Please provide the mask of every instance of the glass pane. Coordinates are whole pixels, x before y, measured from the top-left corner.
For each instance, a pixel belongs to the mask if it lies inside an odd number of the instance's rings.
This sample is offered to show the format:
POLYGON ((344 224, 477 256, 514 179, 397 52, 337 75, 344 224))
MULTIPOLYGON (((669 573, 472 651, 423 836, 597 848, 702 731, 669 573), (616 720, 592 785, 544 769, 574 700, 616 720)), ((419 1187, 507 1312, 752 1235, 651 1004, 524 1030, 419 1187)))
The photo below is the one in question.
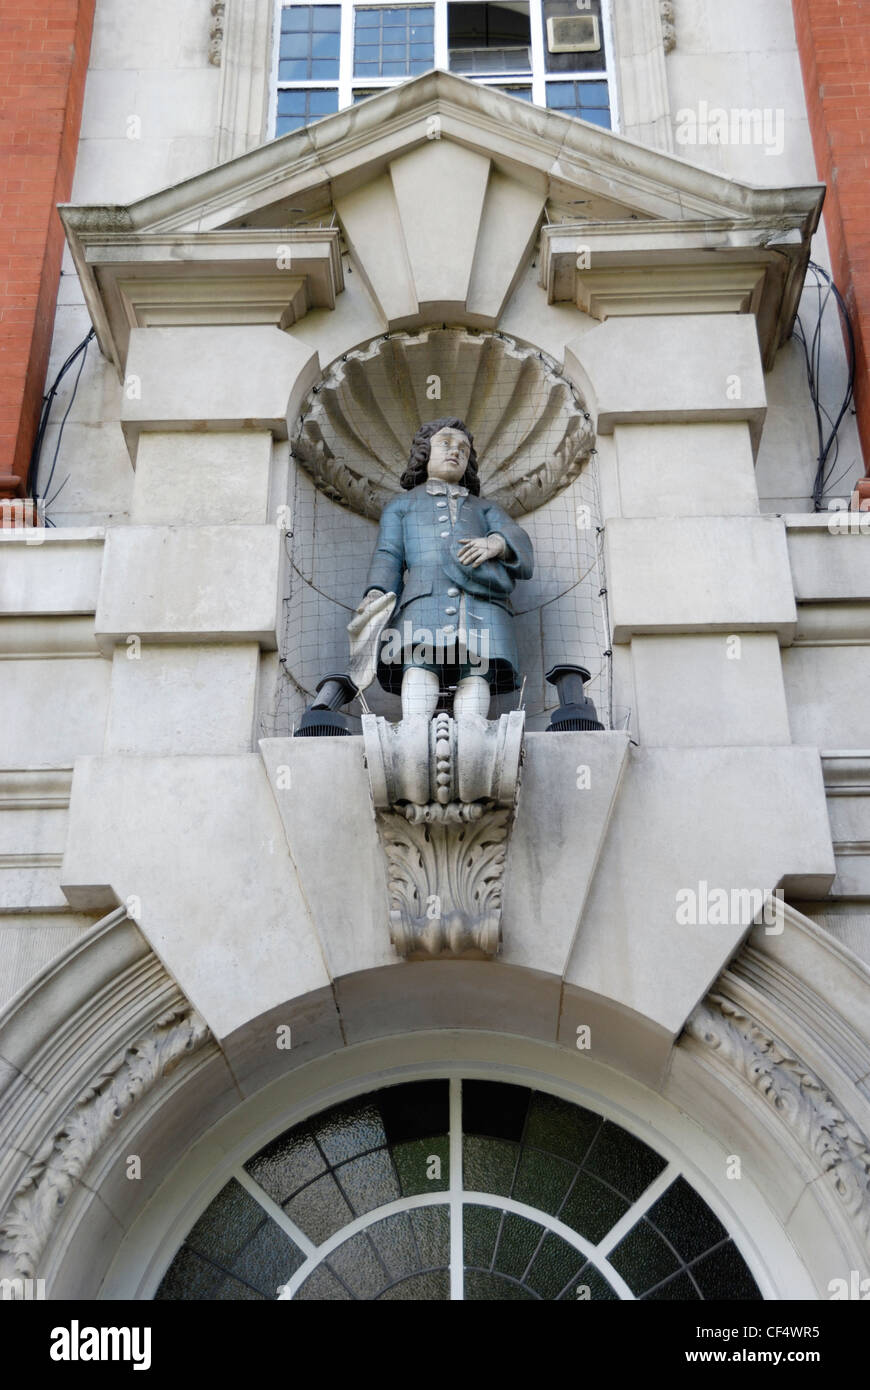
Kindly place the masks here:
POLYGON ((338 77, 339 67, 338 59, 315 59, 311 60, 311 71, 310 76, 316 80, 323 80, 338 77))
POLYGON ((355 27, 357 31, 364 29, 379 28, 380 24, 380 17, 377 10, 371 10, 357 9, 355 13, 355 27))
POLYGON ((551 1231, 545 1237, 525 1280, 526 1284, 543 1299, 550 1300, 558 1299, 560 1295, 572 1281, 579 1282, 578 1275, 585 1262, 585 1256, 551 1231))
POLYGON ((305 1257, 296 1245, 271 1219, 267 1219, 256 1234, 239 1253, 230 1266, 233 1275, 259 1292, 264 1298, 276 1299, 278 1287, 285 1285, 293 1273, 302 1265, 305 1257))
POLYGON ((691 1274, 701 1291, 702 1297, 709 1300, 749 1301, 761 1299, 761 1294, 748 1268, 733 1243, 729 1242, 692 1264, 691 1274))
POLYGON ((410 1140, 397 1145, 392 1150, 392 1156, 398 1175, 403 1195, 415 1195, 427 1192, 447 1190, 449 1183, 449 1138, 445 1135, 422 1140, 410 1140))
POLYGON ((593 1265, 587 1264, 580 1271, 578 1276, 572 1280, 568 1287, 560 1296, 562 1301, 619 1301, 619 1296, 607 1281, 593 1265))
POLYGON ((359 76, 371 78, 380 75, 378 62, 355 61, 354 66, 354 76, 359 76))
POLYGON ((222 1190, 202 1215, 189 1233, 186 1242, 191 1249, 220 1265, 226 1266, 266 1220, 265 1212, 244 1190, 234 1178, 222 1190))
POLYGON ((575 97, 574 84, 569 82, 561 83, 548 83, 546 85, 546 102, 548 107, 556 109, 575 106, 575 97))
POLYGON ((433 1267, 449 1264, 449 1237, 450 1215, 446 1205, 438 1205, 415 1209, 411 1213, 411 1223, 419 1254, 420 1264, 433 1267))
POLYGON ((696 1286, 687 1274, 682 1273, 672 1277, 642 1296, 644 1301, 700 1301, 700 1295, 696 1286))
POLYGON ((291 33, 282 36, 280 44, 280 58, 284 59, 293 58, 304 58, 308 56, 310 47, 310 36, 306 33, 301 34, 291 33))
POLYGON ((341 24, 341 6, 318 6, 314 8, 312 28, 317 32, 331 31, 338 34, 341 24))
POLYGON ((353 1301, 353 1295, 330 1270, 326 1265, 320 1265, 303 1283, 294 1296, 294 1301, 353 1301))
POLYGON ((214 1296, 214 1290, 224 1277, 223 1272, 183 1244, 165 1275, 155 1295, 155 1300, 211 1300, 214 1296))
POLYGON ((379 1092, 378 1101, 388 1142, 392 1145, 403 1141, 447 1133, 449 1128, 449 1084, 445 1079, 391 1087, 379 1092))
POLYGON ((382 50, 382 55, 385 60, 404 61, 406 57, 407 51, 406 45, 389 44, 385 44, 382 50))
POLYGON ((666 1166, 666 1160, 633 1135, 609 1122, 605 1122, 595 1139, 585 1163, 586 1169, 601 1178, 631 1201, 635 1201, 666 1166))
POLYGON ((594 107, 609 108, 608 86, 607 82, 583 82, 575 84, 580 104, 583 108, 594 107))
POLYGON ((659 1283, 679 1268, 678 1258, 664 1240, 645 1220, 641 1220, 609 1255, 610 1263, 625 1280, 635 1294, 639 1294, 659 1283))
POLYGON ((581 1171, 578 1175, 573 1188, 559 1214, 559 1219, 595 1244, 601 1240, 628 1208, 629 1203, 589 1174, 581 1171))
POLYGON ((403 62, 383 62, 381 66, 381 75, 386 77, 391 76, 402 76, 406 75, 406 64, 403 62))
MULTIPOLYGON (((368 1229, 369 1238, 393 1281, 416 1271, 420 1265, 421 1257, 409 1214, 400 1213, 379 1222, 368 1229)), ((440 1257, 424 1263, 441 1264, 444 1260, 440 1257)))
POLYGON ((647 1213, 647 1218, 669 1241, 685 1260, 692 1260, 727 1238, 727 1232, 707 1205, 681 1176, 672 1184, 647 1213))
POLYGON ((279 81, 294 81, 303 80, 310 76, 307 61, 291 60, 279 62, 279 81))
POLYGON ((289 1217, 315 1244, 319 1244, 354 1218, 351 1210, 332 1176, 327 1175, 316 1180, 285 1204, 284 1209, 289 1217))
POLYGON ((378 1297, 383 1301, 450 1301, 450 1281, 448 1269, 437 1271, 433 1270, 414 1275, 389 1289, 378 1297))
POLYGON ((306 108, 306 94, 304 90, 278 90, 278 115, 304 115, 306 108))
POLYGON ((496 1270, 521 1280, 544 1234, 544 1230, 537 1224, 508 1211, 504 1217, 495 1257, 494 1266, 496 1270))
POLYGON ((378 1257, 375 1248, 364 1231, 347 1241, 332 1254, 327 1262, 328 1267, 356 1299, 372 1300, 393 1281, 378 1257))
POLYGON ((382 1149, 346 1163, 336 1169, 336 1178, 357 1216, 398 1199, 401 1194, 393 1164, 388 1152, 382 1149))
POLYGON ((531 1093, 525 1087, 481 1081, 464 1081, 462 1087, 463 1128, 466 1133, 487 1135, 498 1138, 518 1141, 522 1136, 531 1093))
POLYGON ((311 6, 298 6, 296 7, 286 7, 282 9, 282 15, 281 28, 284 33, 292 31, 309 30, 311 6))
POLYGON ((464 1295, 466 1301, 514 1301, 527 1300, 536 1301, 537 1296, 528 1289, 510 1279, 495 1273, 476 1271, 467 1271, 464 1280, 464 1295))
MULTIPOLYGON (((245 1163, 244 1168, 274 1201, 281 1204, 296 1191, 325 1170, 325 1162, 312 1137, 300 1127, 282 1135, 245 1163)), ((278 94, 301 99, 304 107, 304 92, 278 94)))
POLYGON ((379 1110, 370 1097, 364 1097, 330 1110, 316 1120, 314 1129, 315 1137, 326 1158, 331 1164, 342 1161, 386 1144, 386 1135, 379 1110))
POLYGON ((611 129, 611 121, 610 112, 597 109, 583 109, 578 113, 583 120, 606 129, 611 129))
POLYGON ((510 1195, 520 1150, 518 1145, 506 1141, 471 1135, 463 1139, 463 1185, 467 1190, 482 1191, 505 1196, 510 1195))
POLYGON ((330 58, 338 61, 339 55, 340 35, 333 33, 321 33, 312 36, 311 47, 312 54, 316 57, 321 59, 330 58))
POLYGON ((582 1164, 603 1122, 601 1116, 550 1095, 538 1092, 534 1094, 530 1105, 525 1137, 527 1143, 576 1164, 582 1164))
POLYGON ((276 135, 281 136, 295 131, 303 127, 306 123, 305 117, 301 117, 295 116, 291 117, 279 116, 276 123, 276 135))
POLYGON ((516 1200, 554 1215, 558 1212, 567 1194, 576 1173, 576 1168, 555 1157, 524 1147, 517 1174, 512 1195, 516 1200))
POLYGON ((464 1264, 468 1267, 488 1270, 491 1266, 496 1243, 500 1229, 502 1217, 501 1211, 495 1208, 466 1204, 463 1209, 464 1264))
POLYGON ((409 63, 408 68, 408 74, 412 76, 419 75, 429 70, 433 65, 434 60, 431 58, 424 60, 416 60, 409 63))
POLYGON ((334 113, 338 110, 338 93, 334 90, 325 90, 323 91, 310 91, 309 96, 309 107, 312 117, 334 113))

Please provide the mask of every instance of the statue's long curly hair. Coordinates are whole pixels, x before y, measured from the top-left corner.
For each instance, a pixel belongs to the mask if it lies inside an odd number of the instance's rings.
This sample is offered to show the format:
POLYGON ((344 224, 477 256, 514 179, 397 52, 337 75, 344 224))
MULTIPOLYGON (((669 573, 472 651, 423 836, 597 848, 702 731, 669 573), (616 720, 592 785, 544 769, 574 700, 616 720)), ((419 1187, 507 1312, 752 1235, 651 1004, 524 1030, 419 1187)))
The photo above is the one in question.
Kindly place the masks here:
POLYGON ((469 462, 460 483, 473 495, 479 496, 480 490, 477 455, 473 443, 473 436, 464 422, 456 417, 445 417, 420 425, 411 444, 408 464, 400 480, 402 489, 410 490, 426 481, 430 454, 430 439, 443 428, 452 428, 460 431, 467 437, 470 447, 469 462))

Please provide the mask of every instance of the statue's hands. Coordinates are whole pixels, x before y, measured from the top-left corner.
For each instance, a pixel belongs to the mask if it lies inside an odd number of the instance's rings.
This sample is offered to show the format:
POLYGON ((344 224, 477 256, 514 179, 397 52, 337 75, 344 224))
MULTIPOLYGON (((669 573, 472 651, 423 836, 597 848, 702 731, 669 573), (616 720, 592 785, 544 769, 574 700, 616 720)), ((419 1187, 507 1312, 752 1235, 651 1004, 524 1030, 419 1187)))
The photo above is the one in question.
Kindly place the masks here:
POLYGON ((378 589, 370 589, 364 596, 362 600, 355 610, 358 613, 364 613, 373 602, 383 597, 382 591, 378 589))
POLYGON ((506 552, 506 544, 502 536, 493 533, 485 538, 465 540, 460 546, 457 553, 460 563, 470 568, 476 568, 489 559, 499 558, 506 552))

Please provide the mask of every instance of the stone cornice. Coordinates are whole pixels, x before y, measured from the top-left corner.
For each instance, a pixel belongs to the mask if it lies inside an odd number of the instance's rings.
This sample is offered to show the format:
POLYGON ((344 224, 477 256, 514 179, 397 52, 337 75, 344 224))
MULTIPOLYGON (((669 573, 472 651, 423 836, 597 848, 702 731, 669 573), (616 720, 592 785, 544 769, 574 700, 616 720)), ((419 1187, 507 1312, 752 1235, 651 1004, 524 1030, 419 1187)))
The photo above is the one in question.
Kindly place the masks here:
POLYGON ((732 218, 594 223, 582 221, 549 225, 543 229, 539 281, 546 290, 549 303, 570 302, 599 321, 617 315, 708 313, 752 313, 756 318, 765 369, 770 369, 779 346, 790 336, 806 271, 810 242, 803 234, 804 213, 798 208, 773 218, 732 218))
MULTIPOLYGON (((342 286, 337 231, 310 224, 411 152, 451 143, 488 160, 490 168, 549 205, 555 216, 582 194, 589 223, 547 233, 545 240, 584 230, 617 257, 614 266, 622 274, 633 257, 644 269, 643 228, 652 235, 658 272, 645 296, 660 299, 654 313, 680 298, 673 270, 692 266, 704 282, 695 287, 716 311, 755 310, 770 356, 790 329, 810 239, 819 219, 823 190, 816 186, 764 190, 738 184, 671 155, 553 111, 522 105, 494 89, 436 70, 241 155, 227 163, 125 207, 61 207, 61 214, 101 347, 122 369, 125 325, 155 321, 153 314, 175 313, 174 322, 199 322, 207 301, 212 321, 222 297, 231 322, 261 322, 265 307, 281 327, 296 321, 306 302, 331 304, 342 286), (306 284, 278 302, 270 300, 269 284, 229 287, 234 277, 277 275, 278 296, 290 288, 274 268, 275 244, 285 241, 312 260, 311 242, 327 242, 318 300, 313 270, 292 264, 290 271, 306 275, 306 284), (132 281, 153 276, 163 282, 155 308, 153 286, 142 299, 132 281), (221 277, 216 293, 196 294, 196 277, 221 277), (173 298, 171 283, 179 276, 192 288, 173 298), (709 266, 711 249, 717 253, 712 279, 709 266)), ((589 291, 602 316, 618 291, 610 284, 604 297, 589 291)))
POLYGON ((338 228, 287 228, 270 231, 224 230, 181 234, 95 229, 91 218, 78 219, 76 210, 63 209, 62 213, 77 270, 101 349, 123 376, 131 329, 136 327, 271 324, 283 329, 297 323, 310 308, 332 308, 344 286, 338 228))
POLYGON ((438 138, 453 139, 492 158, 497 168, 536 187, 545 179, 552 199, 567 185, 587 188, 636 215, 682 220, 694 217, 755 218, 776 225, 778 218, 796 219, 806 236, 812 233, 820 216, 823 188, 815 186, 761 190, 712 173, 672 155, 645 147, 614 133, 542 108, 523 107, 497 91, 445 72, 433 71, 249 152, 233 160, 124 208, 62 207, 61 214, 69 231, 117 230, 124 224, 137 231, 176 230, 194 232, 224 226, 287 196, 302 197, 316 189, 328 191, 330 201, 375 176, 400 154, 432 140, 431 117, 439 117, 438 138))

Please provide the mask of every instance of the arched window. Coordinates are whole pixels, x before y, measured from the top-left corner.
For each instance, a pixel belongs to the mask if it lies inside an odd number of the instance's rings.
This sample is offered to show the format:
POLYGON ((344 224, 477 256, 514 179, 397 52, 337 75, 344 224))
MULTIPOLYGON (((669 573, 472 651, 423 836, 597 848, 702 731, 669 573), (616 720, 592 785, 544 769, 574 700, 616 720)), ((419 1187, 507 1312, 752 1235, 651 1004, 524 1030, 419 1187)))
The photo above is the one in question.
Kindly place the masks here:
POLYGON ((166 1272, 156 1294, 157 1299, 244 1300, 563 1300, 567 1299, 756 1300, 762 1296, 733 1238, 678 1169, 638 1137, 601 1115, 541 1090, 486 1080, 434 1079, 395 1085, 347 1101, 290 1128, 244 1163, 196 1221, 166 1272))

